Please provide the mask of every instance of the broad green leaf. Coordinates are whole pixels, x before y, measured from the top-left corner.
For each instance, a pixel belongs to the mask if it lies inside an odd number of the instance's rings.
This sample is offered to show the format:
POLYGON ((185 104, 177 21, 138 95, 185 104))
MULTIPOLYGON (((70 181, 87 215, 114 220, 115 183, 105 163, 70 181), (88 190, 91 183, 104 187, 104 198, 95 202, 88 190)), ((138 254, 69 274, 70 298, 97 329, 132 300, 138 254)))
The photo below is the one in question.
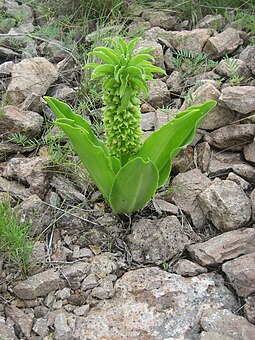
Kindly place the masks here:
POLYGON ((154 61, 154 57, 148 54, 139 54, 135 56, 134 56, 128 64, 128 66, 137 66, 137 64, 141 63, 143 61, 148 59, 154 61))
POLYGON ((139 157, 132 160, 123 166, 117 174, 110 194, 110 198, 109 202, 113 210, 118 213, 122 213, 129 214, 142 208, 151 198, 155 193, 158 186, 158 171, 155 166, 151 161, 145 161, 139 157))
POLYGON ((103 64, 98 66, 93 70, 92 75, 92 79, 95 79, 109 75, 112 75, 114 71, 114 66, 111 64, 103 64))
POLYGON ((189 144, 193 139, 197 126, 211 109, 216 105, 216 101, 209 101, 202 105, 191 107, 185 111, 178 114, 176 116, 173 120, 166 124, 159 130, 151 134, 145 141, 142 147, 134 157, 141 157, 145 160, 151 160, 157 168, 159 172, 159 187, 162 186, 168 177, 170 172, 171 164, 172 159, 176 156, 180 149, 189 144))
POLYGON ((138 41, 142 39, 141 37, 138 37, 134 39, 129 42, 127 48, 129 55, 131 56, 133 52, 138 41))
POLYGON ((70 107, 66 104, 54 98, 45 96, 44 98, 57 117, 58 118, 66 118, 72 120, 75 124, 83 129, 88 133, 88 137, 93 144, 102 148, 106 154, 107 155, 109 154, 108 150, 103 142, 98 139, 94 134, 89 124, 83 117, 79 115, 74 113, 70 107))
MULTIPOLYGON (((90 139, 87 132, 79 127, 75 125, 74 121, 64 118, 61 118, 56 121, 56 125, 60 127, 69 138, 80 159, 86 168, 90 176, 107 201, 109 201, 109 196, 115 177, 115 173, 113 169, 113 165, 110 158, 106 156, 106 155, 102 148, 93 144, 90 139)), ((114 166, 118 166, 115 163, 114 166)))
POLYGON ((89 54, 94 55, 102 60, 106 63, 109 64, 116 65, 116 63, 114 61, 109 55, 102 51, 94 51, 89 54))
POLYGON ((99 51, 103 52, 110 57, 114 64, 118 64, 119 60, 119 56, 117 55, 115 51, 110 48, 102 46, 98 47, 97 47, 92 51, 99 51))

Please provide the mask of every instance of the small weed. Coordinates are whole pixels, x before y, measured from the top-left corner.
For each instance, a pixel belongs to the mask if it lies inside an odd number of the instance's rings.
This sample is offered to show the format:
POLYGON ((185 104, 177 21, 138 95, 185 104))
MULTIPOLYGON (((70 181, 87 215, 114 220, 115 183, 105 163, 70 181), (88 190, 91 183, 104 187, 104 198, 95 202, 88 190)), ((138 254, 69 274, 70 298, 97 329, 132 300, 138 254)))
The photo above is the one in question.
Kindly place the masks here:
POLYGON ((1 234, 0 243, 0 253, 6 262, 17 267, 22 270, 22 272, 26 275, 29 267, 29 262, 32 251, 34 247, 35 242, 29 235, 31 228, 30 223, 26 222, 21 222, 19 218, 15 215, 12 209, 9 198, 0 203, 0 236, 1 234))
POLYGON ((15 144, 20 145, 25 147, 26 146, 32 146, 36 147, 39 143, 37 139, 33 138, 33 139, 28 138, 25 134, 19 133, 12 133, 10 137, 9 136, 8 141, 15 144))
POLYGON ((230 58, 227 56, 225 56, 224 60, 227 66, 229 74, 229 82, 234 85, 240 84, 245 78, 244 77, 239 75, 238 72, 239 74, 240 67, 237 60, 234 58, 230 58))
POLYGON ((191 76, 204 72, 208 71, 215 67, 218 64, 215 61, 208 59, 208 54, 204 53, 200 52, 202 53, 195 54, 191 51, 181 50, 176 50, 174 53, 174 58, 173 56, 172 61, 175 67, 176 67, 183 77, 191 76))

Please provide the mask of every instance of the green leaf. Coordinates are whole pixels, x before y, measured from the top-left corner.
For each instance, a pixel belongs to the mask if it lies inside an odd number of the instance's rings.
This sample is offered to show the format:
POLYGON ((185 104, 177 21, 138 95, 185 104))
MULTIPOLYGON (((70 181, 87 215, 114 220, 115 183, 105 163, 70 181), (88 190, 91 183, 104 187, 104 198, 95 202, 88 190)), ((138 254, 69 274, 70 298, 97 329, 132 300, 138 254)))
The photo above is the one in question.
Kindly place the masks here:
POLYGON ((137 38, 136 38, 132 40, 128 43, 127 49, 130 56, 131 56, 135 48, 138 41, 142 39, 143 38, 139 37, 137 38))
POLYGON ((94 55, 104 61, 105 63, 114 65, 116 64, 112 58, 104 52, 102 51, 95 51, 95 50, 89 54, 94 55))
POLYGON ((138 66, 136 65, 144 61, 149 59, 150 60, 154 61, 154 57, 148 54, 139 54, 135 56, 129 61, 128 66, 138 66))
POLYGON ((113 49, 107 47, 101 46, 99 47, 97 47, 92 50, 95 51, 99 51, 104 53, 112 60, 114 64, 118 64, 119 60, 119 57, 113 49))
MULTIPOLYGON (((61 118, 56 121, 56 125, 60 127, 69 138, 80 159, 86 168, 90 176, 107 201, 109 201, 109 197, 110 193, 115 177, 115 173, 113 169, 113 164, 111 159, 107 156, 102 148, 93 144, 90 139, 88 132, 75 125, 74 121, 65 118, 61 118)), ((116 162, 114 159, 114 167, 118 167, 116 162)))
POLYGON ((189 144, 193 138, 198 125, 205 117, 210 110, 216 105, 216 101, 209 101, 200 106, 194 106, 189 108, 185 111, 178 114, 176 116, 173 120, 161 127, 161 129, 151 134, 145 141, 142 147, 134 157, 141 157, 145 160, 151 160, 157 168, 159 172, 159 187, 164 184, 170 173, 172 159, 176 156, 180 149, 189 144))
POLYGON ((106 76, 107 75, 113 75, 114 71, 114 66, 110 64, 102 64, 95 68, 92 73, 92 79, 95 79, 106 76))
POLYGON ((72 120, 75 124, 76 125, 83 129, 88 133, 88 137, 91 142, 92 143, 97 146, 101 147, 107 155, 109 154, 108 150, 103 142, 98 139, 94 134, 88 122, 79 115, 74 113, 70 107, 66 104, 54 98, 50 97, 44 96, 44 98, 47 103, 53 111, 57 117, 58 118, 66 118, 72 120))
POLYGON ((158 172, 154 164, 150 161, 144 161, 142 158, 138 157, 129 162, 123 166, 116 176, 110 195, 110 199, 109 202, 113 210, 118 213, 122 213, 129 214, 142 208, 151 198, 154 195, 158 185, 158 172))

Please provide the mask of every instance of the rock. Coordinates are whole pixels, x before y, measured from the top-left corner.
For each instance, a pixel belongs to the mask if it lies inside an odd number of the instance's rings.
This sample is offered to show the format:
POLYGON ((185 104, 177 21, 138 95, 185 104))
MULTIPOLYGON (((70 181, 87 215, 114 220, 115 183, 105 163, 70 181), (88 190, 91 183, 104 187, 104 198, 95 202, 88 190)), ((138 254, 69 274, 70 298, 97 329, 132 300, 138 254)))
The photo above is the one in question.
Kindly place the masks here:
POLYGON ((31 223, 31 232, 30 230, 31 235, 38 235, 47 227, 52 223, 52 219, 53 217, 51 208, 45 205, 43 201, 36 195, 32 195, 25 199, 24 199, 22 203, 17 206, 14 210, 17 215, 20 216, 22 221, 26 221, 31 223))
POLYGON ((212 146, 219 149, 226 149, 231 150, 238 151, 243 149, 244 144, 251 142, 254 138, 255 134, 255 124, 233 124, 231 125, 225 126, 205 135, 204 140, 208 142, 212 146))
POLYGON ((46 156, 36 156, 29 158, 11 158, 7 163, 3 173, 3 176, 8 179, 15 180, 19 181, 29 188, 29 192, 32 194, 35 194, 42 198, 44 197, 49 187, 50 180, 50 176, 47 172, 45 168, 47 160, 48 162, 50 157, 46 156))
POLYGON ((10 60, 14 60, 20 57, 20 54, 12 50, 12 49, 0 46, 0 55, 1 59, 8 60, 6 61, 10 60))
POLYGON ((252 142, 244 146, 243 149, 244 156, 247 161, 253 163, 255 166, 255 140, 252 141, 252 142))
POLYGON ((234 340, 234 338, 227 336, 223 335, 222 333, 214 332, 204 332, 204 330, 201 334, 201 336, 200 340, 234 340))
POLYGON ((169 48, 165 51, 164 56, 164 60, 166 67, 167 74, 168 74, 176 69, 175 68, 175 67, 173 63, 173 53, 171 49, 169 48))
POLYGON ((237 164, 239 167, 239 163, 241 165, 245 162, 243 162, 240 154, 231 152, 219 152, 213 151, 211 155, 211 158, 209 164, 208 173, 211 178, 214 177, 223 175, 227 175, 229 172, 233 171, 233 169, 237 164))
POLYGON ((63 340, 61 339, 71 340, 72 338, 72 331, 70 327, 68 325, 68 320, 66 314, 62 312, 56 314, 54 324, 55 331, 54 334, 54 339, 57 340, 63 340))
POLYGON ((153 27, 159 27, 168 30, 170 30, 174 28, 177 22, 177 19, 169 13, 164 11, 160 11, 154 10, 148 9, 150 10, 144 10, 142 14, 142 18, 149 21, 152 28, 153 27))
POLYGON ((127 243, 134 261, 140 263, 150 263, 161 264, 170 259, 178 253, 184 250, 185 246, 190 243, 189 238, 183 232, 181 224, 175 216, 169 216, 158 220, 141 219, 138 221, 133 223, 131 230, 131 234, 127 236, 127 243))
POLYGON ((22 16, 22 22, 24 23, 28 23, 33 22, 33 12, 31 7, 24 3, 25 4, 18 4, 18 7, 16 2, 15 6, 13 1, 12 0, 11 5, 6 11, 9 15, 13 17, 18 21, 20 21, 21 14, 22 16))
POLYGON ((205 268, 191 261, 184 259, 180 259, 173 267, 173 272, 182 276, 189 277, 196 276, 199 274, 205 273, 207 272, 207 268, 205 268))
POLYGON ((57 272, 53 268, 42 272, 29 277, 24 281, 17 284, 13 289, 14 293, 21 299, 27 300, 34 299, 40 296, 46 296, 49 292, 57 290, 61 280, 57 272))
POLYGON ((86 290, 92 289, 99 285, 99 279, 97 275, 93 273, 90 274, 86 277, 85 278, 82 283, 81 286, 81 290, 87 291, 86 290))
POLYGON ((115 289, 114 288, 113 283, 110 279, 106 278, 102 280, 101 279, 100 286, 94 287, 91 292, 91 297, 96 298, 101 300, 108 299, 113 297, 115 293, 115 289))
MULTIPOLYGON (((39 112, 42 110, 41 107, 41 97, 33 93, 30 93, 22 103, 20 106, 21 109, 25 111, 34 111, 39 112)), ((55 129, 57 128, 55 125, 55 129)))
POLYGON ((234 172, 242 177, 252 184, 255 184, 255 170, 254 166, 248 165, 250 164, 241 163, 239 164, 237 164, 233 165, 233 170, 234 172))
POLYGON ((174 71, 167 77, 166 82, 166 83, 170 93, 181 94, 184 88, 183 80, 180 71, 174 71))
POLYGON ((189 171, 190 170, 195 168, 194 160, 194 156, 193 147, 190 145, 182 149, 175 157, 172 162, 171 175, 175 176, 177 174, 189 171))
POLYGON ((141 127, 143 131, 150 131, 154 130, 155 120, 155 112, 146 112, 148 113, 144 113, 141 115, 142 119, 141 123, 141 127))
POLYGON ((188 253, 191 257, 193 259, 203 266, 214 266, 223 263, 224 261, 236 258, 241 255, 247 254, 251 253, 255 251, 255 228, 243 228, 226 232, 221 235, 216 236, 204 242, 190 245, 187 248, 188 253))
MULTIPOLYGON (((222 335, 231 337, 238 340, 240 339, 250 340, 254 339, 255 330, 255 326, 248 322, 244 317, 233 314, 232 312, 226 309, 207 308, 203 312, 201 317, 200 322, 202 329, 211 332, 216 332, 220 331, 222 335)), ((225 339, 224 337, 220 339, 225 339)))
POLYGON ((6 106, 1 109, 2 114, 0 117, 0 135, 5 138, 11 137, 14 133, 18 133, 26 136, 29 138, 38 138, 41 134, 43 126, 43 117, 38 114, 38 113, 30 111, 23 111, 15 106, 6 106))
POLYGON ((71 295, 71 289, 68 287, 64 287, 63 289, 59 290, 55 293, 56 298, 59 299, 63 300, 69 298, 71 295))
POLYGON ((130 24, 129 24, 127 28, 128 32, 132 38, 134 36, 139 36, 145 31, 151 28, 151 27, 150 23, 144 20, 143 18, 139 17, 138 18, 134 18, 130 24))
POLYGON ((155 108, 161 107, 169 102, 170 98, 170 95, 168 91, 166 83, 159 79, 155 79, 155 80, 147 82, 149 87, 149 92, 147 100, 149 104, 153 106, 155 108))
POLYGON ((41 43, 38 47, 39 50, 41 55, 44 56, 50 60, 55 62, 59 62, 69 56, 68 50, 62 45, 64 44, 60 42, 62 41, 58 41, 56 40, 52 39, 49 41, 41 43))
POLYGON ((241 52, 239 58, 244 61, 247 66, 251 71, 254 76, 255 74, 255 46, 249 45, 241 52))
POLYGON ((18 339, 15 334, 14 325, 9 323, 5 322, 4 318, 0 316, 0 338, 5 340, 16 340, 18 339))
POLYGON ((2 63, 0 66, 0 77, 4 76, 8 76, 11 75, 14 63, 13 61, 9 61, 2 63))
POLYGON ((82 281, 91 268, 91 264, 84 262, 76 262, 76 263, 64 265, 60 273, 62 274, 64 279, 68 281, 74 278, 76 278, 80 281, 82 281))
POLYGON ((211 154, 211 150, 209 145, 207 142, 204 142, 197 144, 195 148, 195 157, 194 155, 195 161, 198 167, 203 173, 208 171, 209 163, 210 165, 211 154))
POLYGON ((5 309, 6 318, 7 317, 9 317, 14 323, 19 332, 23 332, 21 333, 28 339, 30 338, 31 330, 32 330, 33 320, 30 316, 26 314, 20 309, 12 305, 7 305, 5 309))
MULTIPOLYGON (((68 202, 75 202, 77 203, 85 201, 85 196, 75 188, 74 184, 69 180, 65 177, 60 175, 57 175, 53 176, 50 182, 50 184, 56 191, 62 199, 68 202)), ((85 188, 84 186, 84 190, 85 192, 85 188)))
POLYGON ((255 221, 255 189, 254 189, 251 194, 250 199, 251 197, 252 207, 252 220, 255 221))
POLYGON ((173 204, 162 199, 154 198, 153 201, 154 208, 155 208, 157 213, 161 214, 163 213, 167 213, 173 215, 178 215, 179 211, 177 206, 173 204))
POLYGON ((73 311, 75 315, 80 316, 87 316, 90 308, 89 305, 83 305, 83 306, 75 308, 73 311))
POLYGON ((246 302, 244 306, 244 314, 248 321, 254 324, 255 324, 255 296, 251 296, 246 299, 246 302))
POLYGON ((233 52, 243 43, 243 41, 240 35, 240 32, 233 28, 228 28, 218 35, 216 32, 214 36, 209 38, 203 46, 203 51, 204 53, 208 53, 211 58, 216 59, 217 59, 225 55, 231 54, 233 52))
POLYGON ((61 101, 71 101, 75 99, 76 91, 72 88, 64 84, 60 84, 55 87, 53 93, 52 92, 51 96, 61 101))
POLYGON ((255 101, 255 86, 229 86, 222 89, 221 95, 219 98, 219 103, 224 106, 228 107, 230 109, 238 112, 242 114, 247 114, 254 111, 255 101))
POLYGON ((246 66, 245 62, 240 59, 232 58, 227 58, 229 59, 224 59, 220 61, 220 63, 216 66, 215 71, 215 72, 224 77, 230 78, 236 76, 246 78, 250 78, 251 76, 251 72, 247 66, 246 66))
POLYGON ((198 22, 197 27, 200 28, 210 28, 217 31, 221 31, 225 24, 225 18, 220 14, 216 15, 207 15, 198 22))
POLYGON ((118 268, 118 266, 116 258, 112 253, 108 252, 104 252, 104 253, 94 256, 94 257, 91 264, 91 273, 92 273, 96 274, 98 278, 102 278, 110 274, 115 273, 118 268))
MULTIPOLYGON (((233 287, 236 291, 239 296, 246 297, 251 294, 255 292, 255 252, 248 254, 239 257, 230 261, 225 262, 222 266, 222 271, 226 274, 228 279, 233 287)), ((254 329, 255 331, 255 326, 254 329)))
MULTIPOLYGON (((37 144, 36 143, 32 143, 31 146, 24 146, 16 144, 10 142, 6 142, 2 141, 1 143, 0 141, 0 160, 4 160, 8 159, 11 155, 15 155, 25 153, 29 153, 36 149, 37 148, 37 144)), ((12 139, 12 136, 9 138, 12 139)))
POLYGON ((210 274, 203 274, 197 277, 187 278, 183 278, 178 275, 169 273, 154 267, 148 267, 130 271, 122 276, 115 285, 116 293, 112 299, 103 301, 89 311, 88 316, 79 318, 73 336, 75 338, 87 338, 96 339, 100 338, 117 339, 155 339, 159 340, 168 339, 188 339, 192 337, 195 339, 199 339, 200 328, 197 322, 199 314, 205 306, 229 308, 234 309, 236 305, 235 299, 232 293, 224 286, 224 282, 219 276, 215 277, 210 274), (217 282, 214 282, 214 277, 217 282))
POLYGON ((203 52, 202 51, 205 44, 211 36, 212 34, 212 30, 206 28, 202 29, 198 28, 200 29, 194 29, 190 31, 183 30, 181 31, 171 31, 167 32, 168 34, 168 39, 172 47, 178 50, 182 50, 191 51, 197 53, 203 52))
POLYGON ((47 319, 41 318, 40 318, 36 320, 33 326, 33 331, 38 335, 44 338, 45 337, 46 337, 49 331, 49 329, 47 325, 47 319))
POLYGON ((244 191, 251 190, 252 187, 250 183, 245 180, 241 177, 232 172, 231 171, 228 175, 227 180, 230 180, 234 182, 240 186, 241 186, 244 191))
MULTIPOLYGON (((237 118, 235 113, 228 109, 217 104, 215 108, 212 109, 199 126, 201 129, 212 130, 224 126, 233 122, 237 118)), ((211 83, 205 83, 198 87, 192 94, 193 101, 192 102, 192 106, 197 105, 202 105, 205 101, 210 100, 214 100, 218 101, 221 94, 219 90, 211 83)), ((186 109, 191 105, 184 104, 181 109, 182 110, 186 109)))
POLYGON ((28 188, 27 190, 24 186, 17 182, 7 180, 2 177, 0 177, 0 192, 6 192, 15 197, 22 198, 20 199, 28 198, 30 194, 28 188))
POLYGON ((7 94, 10 99, 13 103, 18 104, 22 103, 32 92, 36 95, 41 96, 45 95, 51 84, 53 84, 58 77, 58 72, 56 67, 44 58, 38 57, 34 57, 36 58, 25 59, 18 63, 14 65, 12 73, 12 78, 7 90, 7 94))
POLYGON ((206 222, 206 218, 201 209, 200 204, 197 199, 198 195, 212 182, 198 169, 194 169, 187 172, 178 174, 172 181, 172 193, 173 191, 172 200, 177 206, 191 217, 193 223, 196 228, 201 228, 204 224, 206 222))
POLYGON ((239 228, 246 225, 251 217, 251 203, 249 199, 246 195, 241 187, 235 183, 231 181, 227 180, 216 180, 199 195, 199 201, 202 209, 206 217, 212 222, 215 227, 221 231, 226 231, 239 228))

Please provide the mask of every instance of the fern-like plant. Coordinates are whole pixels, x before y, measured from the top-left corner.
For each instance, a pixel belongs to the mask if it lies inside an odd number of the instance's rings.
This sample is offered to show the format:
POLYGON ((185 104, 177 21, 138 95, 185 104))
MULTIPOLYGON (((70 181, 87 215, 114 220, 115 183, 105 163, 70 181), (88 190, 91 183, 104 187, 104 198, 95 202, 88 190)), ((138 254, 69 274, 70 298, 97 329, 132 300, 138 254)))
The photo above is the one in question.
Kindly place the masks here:
POLYGON ((105 143, 94 134, 88 122, 73 112, 69 106, 53 98, 45 97, 45 99, 58 118, 56 124, 66 133, 87 170, 106 200, 115 212, 129 214, 142 208, 151 198, 159 187, 163 185, 169 176, 172 160, 181 149, 192 141, 197 125, 215 105, 216 101, 210 101, 200 106, 192 107, 178 114, 175 119, 165 125, 159 130, 155 132, 142 143, 141 139, 142 133, 140 126, 140 101, 138 96, 149 93, 146 81, 153 79, 153 73, 164 73, 163 70, 151 64, 154 59, 149 53, 152 49, 143 50, 134 56, 134 52, 138 39, 134 39, 127 44, 120 38, 116 40, 108 39, 114 47, 96 47, 92 53, 103 61, 103 64, 91 63, 84 67, 93 69, 92 78, 104 78, 103 87, 104 115, 103 120, 105 128, 106 141, 105 143))

